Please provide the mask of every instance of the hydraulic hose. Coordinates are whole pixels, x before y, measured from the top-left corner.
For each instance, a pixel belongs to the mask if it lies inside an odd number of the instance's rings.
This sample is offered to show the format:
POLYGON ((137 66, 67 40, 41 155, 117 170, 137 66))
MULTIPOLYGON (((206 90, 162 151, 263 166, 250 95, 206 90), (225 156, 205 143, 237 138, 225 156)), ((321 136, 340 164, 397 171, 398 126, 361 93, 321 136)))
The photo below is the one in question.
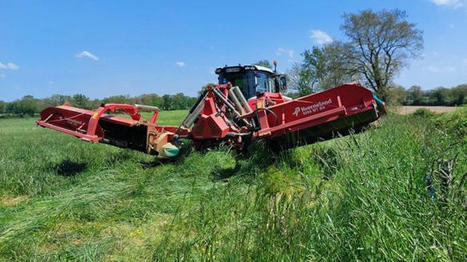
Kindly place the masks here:
POLYGON ((256 109, 255 109, 253 113, 257 116, 258 111, 263 110, 272 114, 275 119, 276 120, 275 125, 278 125, 280 120, 279 119, 276 113, 275 113, 271 110, 267 108, 258 108, 256 109))

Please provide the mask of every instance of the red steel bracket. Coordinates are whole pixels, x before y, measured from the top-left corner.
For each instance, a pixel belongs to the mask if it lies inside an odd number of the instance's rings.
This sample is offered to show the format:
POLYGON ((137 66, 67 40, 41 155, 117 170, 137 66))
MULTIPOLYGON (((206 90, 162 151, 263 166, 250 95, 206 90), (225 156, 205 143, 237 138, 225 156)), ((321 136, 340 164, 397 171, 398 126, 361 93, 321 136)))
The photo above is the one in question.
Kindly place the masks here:
MULTIPOLYGON (((105 104, 94 111, 89 121, 88 126, 87 133, 86 131, 87 136, 91 137, 91 142, 97 142, 100 140, 98 136, 95 135, 96 129, 101 115, 108 111, 114 112, 115 110, 119 109, 123 109, 126 113, 130 115, 133 120, 139 121, 141 118, 141 116, 136 106, 132 105, 124 104, 105 104)), ((82 138, 86 140, 89 138, 85 137, 87 138, 82 138)))

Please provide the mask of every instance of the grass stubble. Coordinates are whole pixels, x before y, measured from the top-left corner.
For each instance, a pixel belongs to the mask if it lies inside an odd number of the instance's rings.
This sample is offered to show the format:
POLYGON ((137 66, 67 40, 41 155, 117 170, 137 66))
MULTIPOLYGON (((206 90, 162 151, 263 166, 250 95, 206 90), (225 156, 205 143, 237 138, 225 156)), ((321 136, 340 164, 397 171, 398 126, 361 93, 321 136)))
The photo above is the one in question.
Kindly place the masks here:
MULTIPOLYGON (((106 145, 84 143, 74 138, 35 126, 32 119, 14 119, 0 120, 0 261, 108 260, 131 261, 169 261, 178 260, 201 261, 348 261, 353 260, 376 261, 465 261, 467 257, 465 219, 467 204, 465 186, 467 170, 466 108, 459 108, 456 112, 442 115, 420 114, 405 116, 391 114, 382 119, 377 127, 362 133, 273 154, 261 143, 254 144, 247 156, 238 157, 226 147, 204 153, 188 151, 175 163, 156 163, 151 156, 106 145)), ((161 112, 160 124, 177 124, 186 112, 161 112)))

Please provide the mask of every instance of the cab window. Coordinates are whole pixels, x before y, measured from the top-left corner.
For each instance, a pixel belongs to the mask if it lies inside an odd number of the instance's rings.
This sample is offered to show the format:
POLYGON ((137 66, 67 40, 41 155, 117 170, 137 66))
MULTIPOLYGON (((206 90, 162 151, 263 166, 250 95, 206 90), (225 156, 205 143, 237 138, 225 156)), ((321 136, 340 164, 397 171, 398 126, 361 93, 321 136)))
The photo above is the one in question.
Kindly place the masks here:
POLYGON ((262 72, 257 72, 256 75, 256 93, 259 93, 270 92, 270 84, 269 79, 266 73, 262 72))

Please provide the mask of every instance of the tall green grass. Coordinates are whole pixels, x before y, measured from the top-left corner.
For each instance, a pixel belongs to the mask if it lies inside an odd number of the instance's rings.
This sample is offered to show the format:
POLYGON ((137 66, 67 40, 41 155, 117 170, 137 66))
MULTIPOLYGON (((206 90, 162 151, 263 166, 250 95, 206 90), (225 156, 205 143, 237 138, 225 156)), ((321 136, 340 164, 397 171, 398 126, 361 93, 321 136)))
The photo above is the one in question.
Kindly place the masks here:
MULTIPOLYGON (((247 156, 237 156, 227 148, 203 153, 188 151, 175 163, 161 163, 144 154, 100 144, 89 144, 68 136, 34 126, 33 119, 0 120, 0 260, 40 261, 61 260, 94 261, 98 260, 151 261, 195 260, 206 261, 281 261, 322 260, 326 261, 373 260, 462 261, 466 259, 465 210, 466 206, 465 183, 467 168, 465 132, 453 127, 449 119, 467 119, 465 111, 458 111, 455 116, 406 116, 390 115, 381 120, 377 127, 363 133, 273 154, 261 143, 253 144, 247 156)), ((178 124, 185 112, 162 112, 160 124, 178 124)))

